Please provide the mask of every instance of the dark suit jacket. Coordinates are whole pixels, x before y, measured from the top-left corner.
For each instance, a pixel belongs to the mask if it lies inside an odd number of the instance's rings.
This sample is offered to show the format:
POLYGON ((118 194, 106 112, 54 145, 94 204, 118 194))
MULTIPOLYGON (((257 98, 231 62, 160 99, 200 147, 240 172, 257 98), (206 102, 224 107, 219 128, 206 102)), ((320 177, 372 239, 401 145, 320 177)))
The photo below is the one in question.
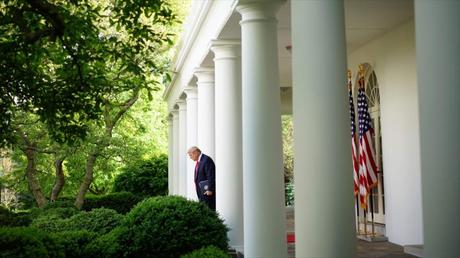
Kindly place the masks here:
POLYGON ((201 159, 199 162, 198 171, 195 176, 195 183, 197 195, 200 201, 213 201, 215 204, 215 198, 216 194, 215 187, 215 165, 212 159, 208 156, 204 154, 202 154, 201 159), (203 196, 203 195, 199 188, 199 182, 204 181, 206 180, 210 181, 209 182, 209 191, 213 192, 213 195, 209 197, 207 196, 203 196))

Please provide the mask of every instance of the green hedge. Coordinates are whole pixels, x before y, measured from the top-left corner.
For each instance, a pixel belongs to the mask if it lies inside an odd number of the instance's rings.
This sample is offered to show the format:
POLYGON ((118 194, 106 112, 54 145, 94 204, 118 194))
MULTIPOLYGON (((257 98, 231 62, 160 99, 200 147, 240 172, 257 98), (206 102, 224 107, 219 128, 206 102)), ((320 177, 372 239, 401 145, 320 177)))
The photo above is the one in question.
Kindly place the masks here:
POLYGON ((86 250, 86 246, 90 243, 95 239, 97 235, 96 233, 83 230, 79 231, 64 231, 56 233, 52 233, 51 236, 57 241, 61 244, 61 249, 64 254, 66 258, 76 258, 87 257, 86 250))
POLYGON ((120 224, 124 216, 119 214, 115 211, 110 209, 101 208, 97 208, 87 212, 85 211, 79 213, 66 220, 67 225, 66 229, 72 231, 82 230, 86 230, 100 234, 104 234, 110 232, 114 228, 120 224))
POLYGON ((114 210, 121 214, 124 214, 128 212, 139 202, 144 198, 137 196, 130 192, 117 192, 115 193, 111 193, 106 195, 96 196, 88 196, 85 200, 82 209, 83 210, 89 211, 96 208, 106 208, 114 210))
POLYGON ((7 227, 14 227, 27 226, 31 223, 32 219, 30 214, 26 212, 24 212, 16 213, 11 211, 7 208, 2 206, 0 206, 0 226, 7 227))
POLYGON ((1 258, 36 258, 59 257, 66 257, 59 241, 47 234, 38 230, 30 228, 0 228, 0 242, 1 258))
POLYGON ((200 203, 189 201, 184 198, 175 196, 170 196, 166 197, 156 197, 147 199, 141 202, 127 214, 120 227, 105 235, 96 240, 88 248, 92 258, 96 253, 101 257, 149 257, 176 258, 192 251, 209 245, 213 245, 221 249, 227 249, 227 228, 217 214, 204 205, 200 203))
POLYGON ((54 213, 47 214, 46 212, 32 222, 31 227, 37 228, 47 232, 76 231, 85 230, 96 233, 103 234, 107 233, 120 224, 123 216, 111 209, 99 208, 87 212, 83 211, 77 213, 69 218, 60 218, 54 213))
POLYGON ((125 248, 120 245, 119 240, 120 237, 130 230, 125 227, 116 227, 110 232, 97 238, 86 246, 85 251, 85 257, 90 258, 123 258, 123 252, 121 251, 125 248))
POLYGON ((185 255, 180 256, 180 258, 230 258, 230 256, 224 251, 216 247, 212 246, 207 246, 209 247, 204 247, 200 249, 194 251, 185 255))
POLYGON ((137 195, 147 197, 168 195, 168 157, 163 154, 146 161, 138 161, 124 168, 121 174, 115 178, 113 189, 114 192, 126 191, 131 192, 137 195))

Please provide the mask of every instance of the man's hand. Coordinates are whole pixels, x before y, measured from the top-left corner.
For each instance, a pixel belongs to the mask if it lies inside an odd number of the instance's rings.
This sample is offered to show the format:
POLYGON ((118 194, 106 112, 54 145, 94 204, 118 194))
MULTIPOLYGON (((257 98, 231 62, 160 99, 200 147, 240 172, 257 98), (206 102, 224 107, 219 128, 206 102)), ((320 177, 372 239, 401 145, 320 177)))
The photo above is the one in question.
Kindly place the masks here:
POLYGON ((213 194, 213 192, 211 191, 207 191, 203 193, 205 194, 203 195, 212 196, 213 194))

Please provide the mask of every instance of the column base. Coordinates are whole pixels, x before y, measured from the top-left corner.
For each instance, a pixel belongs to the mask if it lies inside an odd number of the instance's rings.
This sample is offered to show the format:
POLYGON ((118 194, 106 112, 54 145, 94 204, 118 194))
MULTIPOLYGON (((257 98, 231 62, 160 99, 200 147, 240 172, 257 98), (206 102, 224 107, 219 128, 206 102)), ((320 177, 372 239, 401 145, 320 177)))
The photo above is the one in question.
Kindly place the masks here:
POLYGON ((228 253, 229 254, 231 258, 244 258, 244 247, 242 246, 231 246, 228 253))
POLYGON ((366 234, 368 235, 361 234, 356 236, 358 237, 357 238, 361 240, 363 240, 369 242, 383 242, 388 241, 388 238, 386 236, 378 235, 366 234))

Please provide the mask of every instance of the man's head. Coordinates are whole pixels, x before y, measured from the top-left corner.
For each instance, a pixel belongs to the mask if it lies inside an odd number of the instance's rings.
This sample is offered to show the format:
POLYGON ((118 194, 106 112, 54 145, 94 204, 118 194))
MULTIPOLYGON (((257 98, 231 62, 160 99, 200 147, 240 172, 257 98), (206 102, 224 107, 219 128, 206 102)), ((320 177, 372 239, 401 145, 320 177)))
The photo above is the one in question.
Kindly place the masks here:
POLYGON ((201 153, 201 151, 198 147, 194 146, 193 146, 189 148, 188 152, 187 152, 191 160, 192 159, 193 161, 197 161, 201 153))

